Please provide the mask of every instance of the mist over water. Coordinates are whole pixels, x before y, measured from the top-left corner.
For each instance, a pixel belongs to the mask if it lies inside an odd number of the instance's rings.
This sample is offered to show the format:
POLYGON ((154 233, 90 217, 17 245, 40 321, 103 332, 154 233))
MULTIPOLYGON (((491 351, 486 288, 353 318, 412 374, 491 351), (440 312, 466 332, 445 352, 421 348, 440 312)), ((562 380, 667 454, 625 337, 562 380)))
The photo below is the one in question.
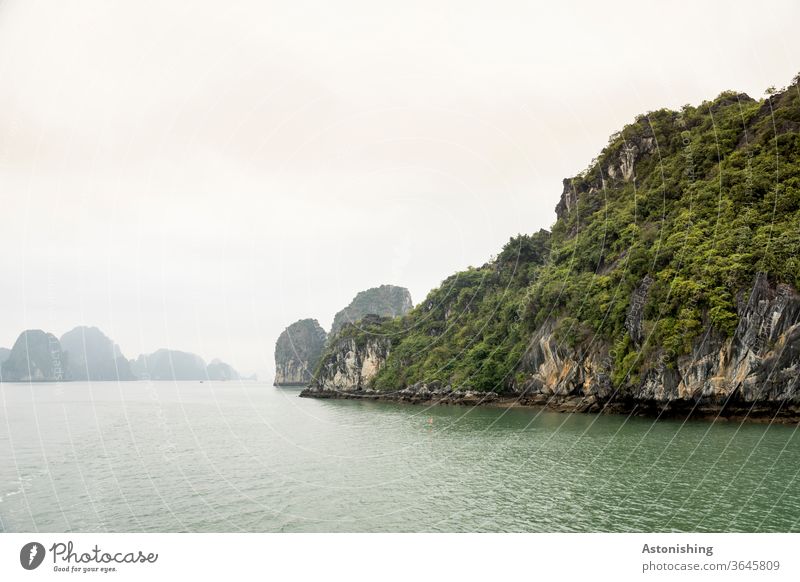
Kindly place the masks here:
POLYGON ((409 406, 390 403, 301 399, 295 389, 277 389, 263 383, 131 382, 126 383, 0 384, 0 531, 370 531, 799 531, 800 521, 797 476, 800 465, 800 439, 794 427, 781 425, 663 421, 619 416, 569 415, 526 409, 409 406))

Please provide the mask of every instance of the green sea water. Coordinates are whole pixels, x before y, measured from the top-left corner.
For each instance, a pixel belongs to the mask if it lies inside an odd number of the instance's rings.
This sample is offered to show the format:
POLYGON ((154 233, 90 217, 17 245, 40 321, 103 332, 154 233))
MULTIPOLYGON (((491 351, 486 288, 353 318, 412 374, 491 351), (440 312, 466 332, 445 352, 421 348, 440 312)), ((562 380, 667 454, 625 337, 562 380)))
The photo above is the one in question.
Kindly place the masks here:
POLYGON ((546 412, 530 409, 430 407, 371 402, 299 399, 298 390, 278 389, 264 383, 133 382, 129 383, 0 384, 0 531, 178 531, 201 532, 246 531, 372 531, 800 531, 800 439, 795 426, 664 420, 546 412))

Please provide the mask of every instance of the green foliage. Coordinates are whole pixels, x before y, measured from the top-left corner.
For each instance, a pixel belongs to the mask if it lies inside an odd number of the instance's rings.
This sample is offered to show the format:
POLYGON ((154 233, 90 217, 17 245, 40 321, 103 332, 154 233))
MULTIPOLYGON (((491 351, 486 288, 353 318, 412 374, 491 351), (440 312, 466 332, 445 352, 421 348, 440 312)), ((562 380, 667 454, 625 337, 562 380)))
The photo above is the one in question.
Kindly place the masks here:
POLYGON ((501 390, 511 377, 524 350, 524 339, 520 305, 528 288, 535 280, 549 254, 549 233, 542 231, 533 235, 520 235, 511 239, 494 261, 479 268, 472 268, 449 277, 418 306, 402 319, 403 331, 393 347, 386 366, 375 381, 378 389, 392 389, 419 381, 439 381, 478 390, 501 390))
POLYGON ((503 390, 519 372, 519 361, 534 330, 548 319, 554 321, 557 341, 574 349, 598 340, 612 347, 612 381, 617 385, 634 384, 658 356, 668 365, 689 351, 708 327, 730 337, 738 324, 737 305, 760 271, 774 282, 787 282, 800 289, 800 88, 796 84, 760 102, 734 92, 725 92, 712 101, 674 111, 663 110, 647 113, 615 135, 591 166, 568 183, 578 198, 568 212, 563 209, 549 236, 546 232, 512 238, 493 262, 449 277, 409 314, 392 323, 396 333, 388 363, 377 377, 376 387, 389 390, 420 381, 438 381, 480 390, 503 390), (632 295, 647 274, 652 278, 644 313, 645 344, 635 346, 625 326, 632 295), (635 158, 634 173, 626 176, 622 170, 626 154, 635 158))
MULTIPOLYGON (((665 352, 668 361, 690 351, 695 340, 709 324, 724 335, 732 335, 737 325, 737 294, 749 288, 759 270, 768 273, 771 279, 797 285, 800 250, 800 135, 798 86, 793 87, 766 104, 729 91, 698 107, 685 106, 681 112, 658 111, 642 117, 613 137, 594 165, 574 182, 580 198, 576 212, 560 218, 553 230, 551 262, 541 273, 525 308, 527 326, 532 329, 550 317, 563 315, 570 329, 576 319, 590 329, 589 335, 613 342, 627 334, 624 324, 632 292, 646 275, 654 277, 645 314, 652 332, 645 353, 665 352), (634 145, 640 150, 654 139, 654 151, 636 158, 636 181, 609 180, 608 168, 617 165, 624 147, 634 145), (777 138, 771 126, 775 120, 787 120, 777 138), (601 191, 608 203, 598 206, 592 202, 601 191)), ((635 352, 624 344, 614 364, 614 382, 624 383, 635 352)), ((568 335, 558 338, 570 345, 575 341, 568 335)))

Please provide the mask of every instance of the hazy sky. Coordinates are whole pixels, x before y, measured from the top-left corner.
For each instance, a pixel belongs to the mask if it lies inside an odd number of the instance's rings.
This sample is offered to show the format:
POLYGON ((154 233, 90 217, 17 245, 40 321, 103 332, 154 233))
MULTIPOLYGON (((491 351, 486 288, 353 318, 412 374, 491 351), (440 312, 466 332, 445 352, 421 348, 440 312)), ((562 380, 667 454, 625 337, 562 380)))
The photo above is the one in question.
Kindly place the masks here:
POLYGON ((97 325, 118 342, 128 358, 166 346, 224 359, 243 371, 271 377, 274 341, 285 326, 301 317, 317 317, 326 328, 357 291, 383 283, 406 285, 417 303, 446 276, 466 266, 482 264, 514 234, 551 226, 562 179, 583 170, 615 131, 644 111, 712 98, 727 88, 760 97, 769 85, 785 86, 800 69, 799 3, 795 2, 545 2, 299 2, 37 1, 0 1, 0 242, 2 246, 0 345, 9 347, 24 328, 41 328, 59 335, 78 324, 97 325))

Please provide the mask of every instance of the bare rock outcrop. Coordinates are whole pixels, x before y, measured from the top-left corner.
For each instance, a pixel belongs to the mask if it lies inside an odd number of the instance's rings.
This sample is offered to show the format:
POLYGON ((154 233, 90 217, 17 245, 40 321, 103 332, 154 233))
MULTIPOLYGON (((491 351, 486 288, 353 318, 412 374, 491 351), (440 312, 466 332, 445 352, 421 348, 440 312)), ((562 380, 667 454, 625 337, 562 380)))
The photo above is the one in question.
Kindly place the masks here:
MULTIPOLYGON (((585 397, 613 407, 652 406, 666 410, 694 408, 755 414, 762 410, 777 415, 798 413, 800 408, 800 294, 784 283, 772 286, 764 275, 759 275, 747 299, 740 298, 739 323, 732 337, 725 338, 710 326, 698 339, 691 353, 679 357, 673 362, 662 353, 642 363, 643 372, 638 380, 631 379, 614 389, 610 380, 611 368, 608 346, 602 342, 595 342, 585 349, 566 347, 557 341, 552 320, 542 325, 532 338, 523 363, 524 379, 515 383, 514 390, 519 393, 558 397, 585 397)), ((640 304, 633 301, 629 311, 630 332, 641 340, 640 304)), ((644 281, 633 295, 645 293, 647 285, 644 281)))
MULTIPOLYGON (((370 383, 384 365, 389 355, 391 344, 390 338, 378 336, 358 337, 347 333, 354 324, 347 324, 329 348, 314 380, 309 389, 309 393, 332 392, 357 392, 370 388, 370 383)), ((363 325, 372 325, 379 324, 383 318, 373 315, 368 315, 361 320, 363 325)))

